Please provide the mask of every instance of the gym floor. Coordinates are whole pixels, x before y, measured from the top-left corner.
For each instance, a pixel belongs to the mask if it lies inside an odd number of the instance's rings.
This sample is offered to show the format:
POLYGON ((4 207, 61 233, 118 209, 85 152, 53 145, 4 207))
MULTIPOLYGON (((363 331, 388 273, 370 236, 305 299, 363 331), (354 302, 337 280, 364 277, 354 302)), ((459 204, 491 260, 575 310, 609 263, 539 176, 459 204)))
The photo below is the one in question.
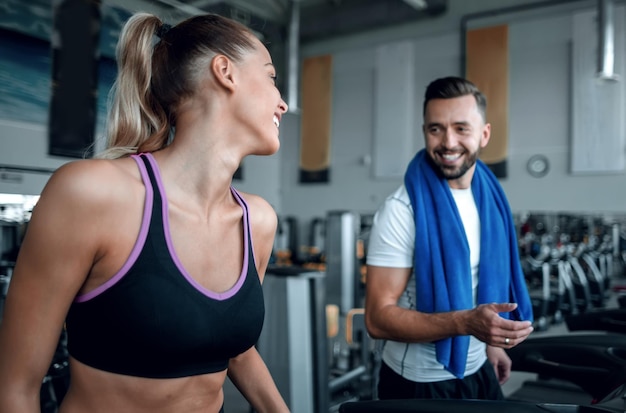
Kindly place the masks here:
MULTIPOLYGON (((249 405, 233 384, 228 379, 224 387, 225 401, 225 411, 229 413, 251 413, 252 411, 249 405)), ((509 380, 503 386, 503 390, 505 397, 510 395, 520 388, 525 381, 537 379, 537 375, 533 373, 519 372, 513 371, 509 380)), ((532 337, 560 335, 568 334, 569 332, 565 323, 550 325, 546 330, 533 332, 532 337)), ((607 309, 618 307, 617 298, 617 294, 612 294, 606 305, 607 309)), ((626 279, 615 279, 614 284, 626 284, 626 279)))

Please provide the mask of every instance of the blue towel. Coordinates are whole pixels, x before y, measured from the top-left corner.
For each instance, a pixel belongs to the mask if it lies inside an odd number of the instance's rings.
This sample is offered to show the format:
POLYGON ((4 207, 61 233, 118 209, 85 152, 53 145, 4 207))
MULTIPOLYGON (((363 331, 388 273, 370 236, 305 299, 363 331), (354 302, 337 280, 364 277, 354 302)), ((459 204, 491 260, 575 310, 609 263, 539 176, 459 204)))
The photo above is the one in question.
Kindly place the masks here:
MULTIPOLYGON (((433 168, 425 150, 420 150, 410 163, 405 174, 405 185, 413 208, 416 229, 414 262, 417 296, 417 311, 431 313, 469 309, 473 307, 469 246, 461 219, 447 182, 433 168)), ((516 233, 507 199, 497 179, 483 162, 477 160, 471 188, 479 214, 481 231, 479 277, 477 304, 514 302, 519 305, 514 312, 500 314, 506 318, 532 321, 533 317, 531 304, 520 263, 516 233)), ((470 336, 457 336, 435 342, 437 359, 450 372, 458 378, 464 378, 470 336)))

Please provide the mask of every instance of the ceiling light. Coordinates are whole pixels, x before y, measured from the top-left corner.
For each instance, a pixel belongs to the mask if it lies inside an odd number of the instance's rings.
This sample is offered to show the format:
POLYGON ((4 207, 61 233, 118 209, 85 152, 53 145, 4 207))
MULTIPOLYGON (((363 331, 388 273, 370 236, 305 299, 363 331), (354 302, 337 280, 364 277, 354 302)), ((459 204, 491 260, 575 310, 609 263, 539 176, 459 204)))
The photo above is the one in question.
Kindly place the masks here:
POLYGON ((402 0, 406 3, 417 10, 423 10, 427 8, 428 4, 426 0, 402 0))

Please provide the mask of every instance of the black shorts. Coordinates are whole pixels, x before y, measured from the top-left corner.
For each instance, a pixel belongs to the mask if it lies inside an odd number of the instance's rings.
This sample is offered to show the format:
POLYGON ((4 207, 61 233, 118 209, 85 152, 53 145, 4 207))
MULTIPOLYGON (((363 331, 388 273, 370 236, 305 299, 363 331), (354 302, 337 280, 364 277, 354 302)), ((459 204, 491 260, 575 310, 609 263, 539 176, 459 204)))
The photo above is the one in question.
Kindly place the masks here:
POLYGON ((383 362, 380 370, 378 388, 378 398, 382 400, 401 399, 470 399, 493 400, 503 400, 504 396, 492 365, 487 360, 480 369, 475 373, 462 379, 453 379, 441 381, 420 383, 408 380, 396 373, 383 362))

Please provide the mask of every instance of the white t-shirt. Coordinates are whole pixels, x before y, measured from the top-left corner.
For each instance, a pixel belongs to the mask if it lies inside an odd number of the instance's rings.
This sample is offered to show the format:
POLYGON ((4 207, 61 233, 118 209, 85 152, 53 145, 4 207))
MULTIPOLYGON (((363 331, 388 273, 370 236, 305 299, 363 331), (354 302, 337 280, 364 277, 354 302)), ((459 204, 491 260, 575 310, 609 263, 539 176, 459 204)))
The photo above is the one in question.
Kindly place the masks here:
MULTIPOLYGON (((411 203, 406 189, 404 185, 389 196, 375 215, 370 235, 366 260, 368 265, 399 268, 412 268, 414 261, 415 223, 411 203)), ((429 382, 446 380, 456 378, 436 360, 435 343, 407 343, 388 340, 384 346, 382 358, 389 367, 406 379, 418 382, 429 382)), ((474 303, 476 301, 476 293, 478 282, 478 268, 480 253, 480 220, 471 189, 450 189, 460 214, 464 227, 469 246, 474 303)), ((486 360, 486 345, 471 335, 465 374, 469 376, 479 370, 486 360)), ((413 272, 405 290, 398 300, 398 307, 416 310, 416 290, 415 276, 413 272)))

